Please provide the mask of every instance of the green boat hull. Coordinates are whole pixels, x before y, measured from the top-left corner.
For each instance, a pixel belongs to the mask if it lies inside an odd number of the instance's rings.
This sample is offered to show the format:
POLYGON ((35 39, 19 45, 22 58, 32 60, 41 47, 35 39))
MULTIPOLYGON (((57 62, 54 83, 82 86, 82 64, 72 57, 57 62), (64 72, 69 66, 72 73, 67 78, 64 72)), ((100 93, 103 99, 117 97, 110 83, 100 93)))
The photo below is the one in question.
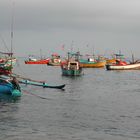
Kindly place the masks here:
POLYGON ((12 92, 12 95, 10 96, 15 97, 21 97, 22 93, 22 92, 16 89, 15 88, 12 92))
POLYGON ((82 70, 72 70, 62 69, 62 75, 67 76, 78 76, 82 75, 82 70))
POLYGON ((12 83, 7 81, 4 79, 0 79, 0 97, 5 97, 3 96, 8 97, 20 97, 22 94, 20 90, 14 88, 14 87, 12 83))
POLYGON ((20 83, 30 85, 38 86, 42 86, 44 88, 52 88, 63 89, 65 86, 65 84, 59 85, 48 85, 48 84, 44 82, 43 84, 43 82, 39 82, 27 80, 19 80, 20 83))

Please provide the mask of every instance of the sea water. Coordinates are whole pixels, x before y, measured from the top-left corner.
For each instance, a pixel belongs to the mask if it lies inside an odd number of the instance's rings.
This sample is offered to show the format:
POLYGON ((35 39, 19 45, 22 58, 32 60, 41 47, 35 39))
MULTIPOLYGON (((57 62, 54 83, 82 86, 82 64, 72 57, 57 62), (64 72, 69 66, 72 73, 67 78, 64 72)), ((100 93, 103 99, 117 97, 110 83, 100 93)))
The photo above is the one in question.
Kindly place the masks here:
POLYGON ((139 78, 140 72, 139 70, 131 71, 108 71, 104 68, 95 69, 95 68, 84 69, 84 75, 76 77, 70 77, 62 76, 61 70, 59 66, 35 65, 30 65, 24 64, 24 61, 20 61, 14 68, 14 72, 24 77, 30 78, 36 80, 43 80, 51 85, 55 85, 66 84, 65 90, 56 89, 52 89, 27 85, 21 85, 22 90, 23 94, 21 98, 15 101, 11 100, 0 100, 0 140, 6 140, 139 140, 140 138, 140 76, 139 78))

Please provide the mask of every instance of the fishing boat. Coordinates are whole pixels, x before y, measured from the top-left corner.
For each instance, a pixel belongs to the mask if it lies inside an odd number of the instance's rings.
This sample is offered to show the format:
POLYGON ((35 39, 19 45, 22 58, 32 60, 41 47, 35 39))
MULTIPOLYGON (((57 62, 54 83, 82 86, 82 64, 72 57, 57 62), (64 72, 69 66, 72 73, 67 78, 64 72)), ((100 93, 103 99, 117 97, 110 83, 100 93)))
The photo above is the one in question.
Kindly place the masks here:
POLYGON ((105 60, 100 57, 97 58, 97 59, 93 57, 89 57, 85 59, 82 59, 78 60, 80 61, 80 66, 84 68, 103 68, 105 66, 106 62, 105 60))
POLYGON ((13 67, 11 65, 7 66, 4 64, 0 64, 0 75, 4 74, 5 75, 10 75, 12 72, 13 67))
POLYGON ((111 59, 107 58, 106 60, 106 64, 109 64, 116 63, 116 59, 114 58, 109 58, 111 59))
POLYGON ((0 52, 0 54, 2 54, 0 60, 0 75, 3 74, 7 75, 12 73, 13 66, 16 64, 16 58, 11 56, 14 54, 12 53, 10 53, 0 52), (2 56, 4 54, 9 56, 7 57, 8 56, 4 56, 6 57, 2 56))
POLYGON ((49 58, 43 59, 37 59, 33 57, 32 58, 30 55, 28 60, 25 60, 25 64, 48 64, 50 59, 49 58))
MULTIPOLYGON (((18 80, 17 82, 15 76, 12 80, 10 76, 10 78, 4 78, 0 77, 0 97, 5 97, 3 96, 7 97, 5 96, 9 97, 13 97, 16 98, 21 96, 22 95, 19 84, 18 85, 18 80)), ((11 49, 10 53, 0 52, 0 54, 8 55, 8 57, 3 58, 3 57, 1 58, 0 67, 0 74, 4 74, 5 76, 7 75, 8 77, 9 73, 11 76, 12 72, 13 65, 16 61, 16 60, 13 56, 13 51, 12 53, 13 47, 13 10, 12 12, 12 16, 11 31, 11 49)))
POLYGON ((116 59, 114 58, 110 59, 106 59, 106 64, 109 64, 116 63, 116 59))
POLYGON ((35 60, 37 61, 27 60, 26 59, 25 64, 48 64, 49 60, 48 57, 47 59, 35 60))
POLYGON ((80 62, 80 66, 84 68, 103 68, 105 66, 106 62, 106 61, 93 62, 86 60, 81 60, 80 62))
POLYGON ((15 97, 21 97, 22 94, 20 90, 15 88, 13 84, 11 84, 13 83, 5 79, 1 78, 0 79, 0 96, 4 96, 15 97))
POLYGON ((109 64, 116 63, 116 54, 112 54, 111 56, 106 56, 105 55, 104 60, 106 60, 106 64, 109 64))
POLYGON ((15 57, 12 57, 13 53, 5 52, 0 52, 0 65, 2 63, 3 65, 3 63, 7 65, 7 66, 10 65, 15 65, 17 60, 15 57))
POLYGON ((56 54, 58 53, 53 53, 51 56, 51 57, 48 63, 46 63, 50 66, 60 66, 61 62, 61 58, 60 55, 56 54))
POLYGON ((134 60, 131 62, 127 62, 123 59, 123 55, 121 54, 116 54, 116 63, 110 64, 106 64, 106 69, 109 70, 140 70, 140 61, 138 60, 134 61, 134 60))
POLYGON ((61 65, 62 75, 69 76, 79 76, 83 74, 82 67, 80 66, 79 57, 79 52, 75 53, 68 52, 68 59, 65 61, 61 63, 61 65))
POLYGON ((0 52, 0 74, 5 74, 6 75, 11 74, 13 67, 16 63, 16 58, 11 56, 14 54, 12 53, 0 52), (9 55, 7 56, 3 56, 3 54, 5 55, 9 55))
POLYGON ((16 63, 17 59, 13 57, 14 58, 8 58, 5 62, 6 67, 7 66, 11 66, 12 65, 13 67, 16 63))
POLYGON ((121 61, 119 63, 110 65, 111 64, 106 65, 106 69, 109 70, 140 70, 140 62, 138 63, 134 63, 130 64, 132 63, 128 64, 121 61))
MULTIPOLYGON (((14 14, 13 11, 14 12, 12 8, 12 17, 11 20, 12 18, 11 27, 11 50, 9 51, 10 50, 6 47, 8 51, 9 52, 2 52, 1 50, 0 55, 0 75, 5 74, 3 75, 8 75, 12 73, 13 66, 14 66, 16 62, 16 59, 17 58, 13 57, 13 17, 14 19, 13 14, 14 14), (1 55, 6 55, 4 57, 1 55)), ((4 43, 5 45, 5 42, 4 43)))

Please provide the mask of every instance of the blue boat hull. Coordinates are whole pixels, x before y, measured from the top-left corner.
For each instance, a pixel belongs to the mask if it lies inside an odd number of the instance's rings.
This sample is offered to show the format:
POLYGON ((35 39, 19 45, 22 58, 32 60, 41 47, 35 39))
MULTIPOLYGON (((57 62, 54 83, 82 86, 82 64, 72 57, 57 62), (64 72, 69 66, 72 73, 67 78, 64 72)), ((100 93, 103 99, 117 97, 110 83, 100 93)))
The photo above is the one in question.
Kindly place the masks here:
POLYGON ((13 88, 12 84, 10 83, 5 83, 7 84, 0 83, 0 95, 5 95, 13 97, 20 97, 21 96, 21 92, 18 90, 13 88))
POLYGON ((0 94, 7 94, 11 95, 12 93, 13 88, 12 85, 8 84, 0 84, 0 94))

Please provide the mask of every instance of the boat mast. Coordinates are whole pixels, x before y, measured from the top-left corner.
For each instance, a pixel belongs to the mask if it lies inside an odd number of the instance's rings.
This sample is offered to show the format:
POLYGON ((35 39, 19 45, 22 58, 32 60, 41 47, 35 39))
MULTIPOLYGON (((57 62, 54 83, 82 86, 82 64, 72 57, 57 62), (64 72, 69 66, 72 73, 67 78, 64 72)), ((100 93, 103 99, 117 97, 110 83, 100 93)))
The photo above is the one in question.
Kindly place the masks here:
POLYGON ((14 3, 13 1, 13 6, 12 10, 11 14, 12 12, 11 19, 11 55, 12 57, 13 47, 13 28, 14 16, 14 3))
POLYGON ((93 45, 93 58, 95 55, 95 49, 93 45))
POLYGON ((134 55, 132 53, 132 62, 133 64, 135 60, 134 59, 134 55))
POLYGON ((73 47, 74 41, 72 39, 71 48, 71 54, 73 51, 73 47))
MULTIPOLYGON (((12 63, 13 49, 13 29, 14 15, 14 7, 15 3, 13 1, 12 6, 11 19, 11 55, 10 53, 11 61, 11 66, 12 68, 12 63)), ((11 67, 11 71, 12 73, 12 69, 11 67)))
POLYGON ((40 59, 42 60, 43 59, 42 56, 42 49, 40 49, 40 59))

